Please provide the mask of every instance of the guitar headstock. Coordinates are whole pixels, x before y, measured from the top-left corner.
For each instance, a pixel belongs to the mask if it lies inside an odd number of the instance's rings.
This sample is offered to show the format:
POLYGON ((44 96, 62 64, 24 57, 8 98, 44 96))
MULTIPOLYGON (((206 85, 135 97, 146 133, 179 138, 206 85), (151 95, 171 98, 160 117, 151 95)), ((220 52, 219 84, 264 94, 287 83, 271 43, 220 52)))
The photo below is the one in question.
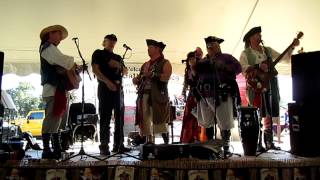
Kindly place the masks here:
POLYGON ((297 35, 296 39, 299 39, 305 34, 301 31, 299 31, 297 35))

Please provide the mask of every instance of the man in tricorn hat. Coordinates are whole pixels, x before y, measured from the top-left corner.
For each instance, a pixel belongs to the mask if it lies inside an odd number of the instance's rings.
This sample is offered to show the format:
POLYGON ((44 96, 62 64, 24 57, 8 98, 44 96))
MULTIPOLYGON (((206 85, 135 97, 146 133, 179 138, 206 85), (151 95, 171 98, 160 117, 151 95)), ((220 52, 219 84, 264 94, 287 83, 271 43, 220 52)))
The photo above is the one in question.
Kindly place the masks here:
POLYGON ((160 42, 151 39, 147 39, 146 41, 148 48, 148 54, 150 59, 142 65, 141 70, 139 75, 133 79, 133 83, 139 86, 138 94, 137 107, 138 108, 137 113, 140 118, 136 120, 136 124, 140 126, 141 131, 141 135, 147 137, 147 143, 154 143, 154 134, 161 134, 166 145, 169 141, 169 137, 167 128, 167 124, 169 121, 170 109, 168 91, 168 82, 172 73, 172 68, 171 64, 168 60, 164 58, 163 51, 166 45, 162 42, 160 42))
POLYGON ((58 131, 62 121, 62 117, 67 108, 67 90, 65 85, 61 83, 61 79, 66 78, 66 76, 60 74, 57 67, 74 72, 77 67, 74 62, 74 58, 70 56, 62 54, 57 47, 63 39, 64 40, 68 35, 68 32, 64 26, 58 25, 54 25, 45 28, 41 31, 40 36, 41 41, 40 50, 41 74, 41 83, 43 86, 42 96, 45 104, 45 111, 46 115, 42 125, 42 131, 43 149, 42 158, 47 159, 59 159, 61 156, 61 147, 60 136, 58 131), (53 142, 53 153, 50 148, 50 143, 51 135, 53 142))
POLYGON ((214 128, 216 123, 219 125, 223 143, 224 155, 226 157, 230 156, 229 146, 231 133, 230 129, 234 127, 234 118, 236 113, 234 104, 240 104, 239 90, 235 79, 237 74, 241 73, 241 68, 240 64, 236 58, 229 54, 223 53, 221 51, 220 45, 224 40, 214 36, 210 36, 205 39, 208 54, 201 61, 191 65, 192 69, 199 77, 199 89, 201 96, 197 106, 198 121, 200 125, 206 128, 206 133, 208 140, 213 140, 214 136, 214 128))
MULTIPOLYGON (((277 58, 280 54, 271 48, 263 45, 261 37, 261 27, 259 26, 251 29, 244 35, 243 41, 245 44, 245 50, 241 54, 240 59, 240 63, 242 67, 243 74, 244 74, 247 80, 247 84, 246 91, 247 99, 250 106, 254 106, 260 109, 263 118, 264 134, 264 141, 266 149, 280 149, 274 145, 273 140, 272 121, 279 121, 279 105, 280 97, 278 85, 278 81, 276 76, 271 77, 268 81, 266 87, 263 86, 264 82, 257 81, 256 72, 269 72, 270 66, 264 61, 268 59, 273 60, 277 58)), ((293 42, 293 49, 292 47, 282 59, 290 59, 294 46, 299 45, 299 40, 295 39, 293 42)), ((260 137, 258 147, 258 151, 262 151, 266 150, 262 147, 261 139, 261 135, 260 137)))

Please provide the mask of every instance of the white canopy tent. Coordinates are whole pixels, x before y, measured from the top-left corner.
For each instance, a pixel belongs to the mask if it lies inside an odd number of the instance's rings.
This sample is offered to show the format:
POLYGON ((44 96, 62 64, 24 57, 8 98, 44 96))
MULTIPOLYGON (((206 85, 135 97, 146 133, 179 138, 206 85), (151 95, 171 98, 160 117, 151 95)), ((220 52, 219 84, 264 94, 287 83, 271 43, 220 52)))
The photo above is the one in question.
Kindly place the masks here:
MULTIPOLYGON (((320 0, 284 0, 280 1, 272 0, 264 1, 260 0, 203 0, 199 1, 191 0, 164 0, 160 1, 152 0, 119 0, 115 1, 105 0, 58 0, 54 1, 44 0, 30 0, 26 1, 14 0, 0 0, 0 50, 5 53, 5 73, 12 73, 20 75, 26 75, 33 72, 39 73, 39 62, 38 47, 40 42, 39 33, 46 26, 56 24, 64 25, 69 30, 69 37, 61 43, 60 48, 64 53, 78 57, 77 51, 71 37, 78 37, 80 41, 80 48, 85 59, 90 62, 92 52, 96 49, 101 47, 101 43, 104 36, 109 33, 115 33, 118 37, 118 45, 115 50, 119 54, 123 54, 122 44, 127 43, 133 50, 131 56, 126 63, 143 62, 148 59, 146 48, 145 39, 150 38, 163 41, 167 46, 164 52, 165 56, 174 64, 179 64, 189 51, 193 50, 198 46, 205 48, 203 39, 209 35, 214 35, 225 39, 225 42, 221 45, 224 52, 231 53, 238 59, 243 46, 242 37, 252 27, 260 25, 263 31, 263 38, 265 45, 269 45, 280 52, 284 50, 292 41, 298 31, 303 31, 306 35, 300 42, 306 51, 315 51, 319 49, 318 41, 320 37, 319 31, 320 21, 316 18, 320 17, 320 0)), ((290 64, 279 65, 280 73, 290 74, 290 64)), ((178 73, 183 73, 182 68, 173 68, 178 73)))

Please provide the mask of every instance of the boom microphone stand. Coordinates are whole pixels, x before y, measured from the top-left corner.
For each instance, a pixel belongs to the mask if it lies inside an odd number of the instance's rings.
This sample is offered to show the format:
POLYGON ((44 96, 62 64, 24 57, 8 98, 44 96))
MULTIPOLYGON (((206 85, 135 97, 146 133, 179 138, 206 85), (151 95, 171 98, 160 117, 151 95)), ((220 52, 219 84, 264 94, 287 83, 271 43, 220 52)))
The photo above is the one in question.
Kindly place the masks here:
MULTIPOLYGON (((80 126, 82 130, 84 126, 84 109, 85 103, 84 96, 85 98, 84 89, 84 75, 85 71, 86 71, 88 75, 90 80, 91 80, 91 78, 87 68, 87 64, 82 56, 82 55, 79 48, 79 40, 80 39, 76 38, 71 39, 74 41, 78 51, 79 55, 82 60, 82 95, 81 112, 81 122, 80 126)), ((82 132, 81 137, 81 147, 79 153, 70 157, 66 159, 62 160, 62 162, 69 160, 75 157, 80 156, 80 160, 84 159, 81 157, 86 156, 87 156, 97 160, 102 160, 94 156, 87 154, 84 150, 83 144, 84 140, 84 136, 82 132)))
MULTIPOLYGON (((272 58, 269 53, 268 55, 267 53, 267 49, 264 45, 263 41, 261 39, 261 43, 264 50, 267 56, 268 73, 268 77, 271 79, 268 79, 268 90, 262 94, 262 102, 264 102, 264 109, 267 117, 269 115, 271 119, 271 133, 269 138, 273 139, 273 99, 273 90, 272 81, 274 81, 273 73, 273 69, 272 58), (268 103, 266 103, 267 98, 268 98, 270 111, 268 109, 268 103)), ((255 156, 257 157, 264 153, 265 153, 272 149, 275 150, 282 150, 279 148, 275 148, 277 147, 271 148, 267 148, 266 146, 265 151, 262 151, 258 154, 255 156)), ((273 140, 271 143, 271 145, 271 146, 275 146, 273 145, 273 140)), ((262 103, 261 106, 261 111, 263 110, 262 107, 262 103)), ((263 137, 264 141, 266 141, 265 139, 266 137, 263 137)), ((265 134, 263 135, 265 136, 265 134)))
MULTIPOLYGON (((123 46, 125 49, 125 51, 119 63, 120 63, 119 74, 120 74, 119 85, 119 102, 120 120, 121 126, 120 131, 121 137, 123 134, 124 114, 125 109, 124 104, 124 96, 122 84, 123 72, 123 68, 126 68, 124 61, 126 54, 128 50, 131 50, 131 48, 124 44, 123 46)), ((100 159, 103 161, 108 159, 112 157, 119 157, 119 159, 120 159, 126 156, 129 157, 139 160, 141 160, 139 158, 129 154, 122 151, 120 147, 119 146, 118 152, 114 153, 115 154, 110 155, 103 159, 100 159)), ((121 143, 124 144, 122 143, 124 142, 119 142, 119 143, 121 147, 121 143)), ((120 138, 124 139, 123 137, 120 138)))

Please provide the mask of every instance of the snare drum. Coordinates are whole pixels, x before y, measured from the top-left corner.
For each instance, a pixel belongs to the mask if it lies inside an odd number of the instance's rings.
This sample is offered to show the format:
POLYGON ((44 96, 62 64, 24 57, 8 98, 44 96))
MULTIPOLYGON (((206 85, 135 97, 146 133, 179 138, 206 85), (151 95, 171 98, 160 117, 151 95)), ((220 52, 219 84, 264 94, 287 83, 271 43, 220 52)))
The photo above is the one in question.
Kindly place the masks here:
POLYGON ((253 107, 241 107, 240 109, 239 122, 240 136, 244 151, 244 155, 254 156, 256 153, 257 146, 259 133, 259 116, 257 108, 253 107))

